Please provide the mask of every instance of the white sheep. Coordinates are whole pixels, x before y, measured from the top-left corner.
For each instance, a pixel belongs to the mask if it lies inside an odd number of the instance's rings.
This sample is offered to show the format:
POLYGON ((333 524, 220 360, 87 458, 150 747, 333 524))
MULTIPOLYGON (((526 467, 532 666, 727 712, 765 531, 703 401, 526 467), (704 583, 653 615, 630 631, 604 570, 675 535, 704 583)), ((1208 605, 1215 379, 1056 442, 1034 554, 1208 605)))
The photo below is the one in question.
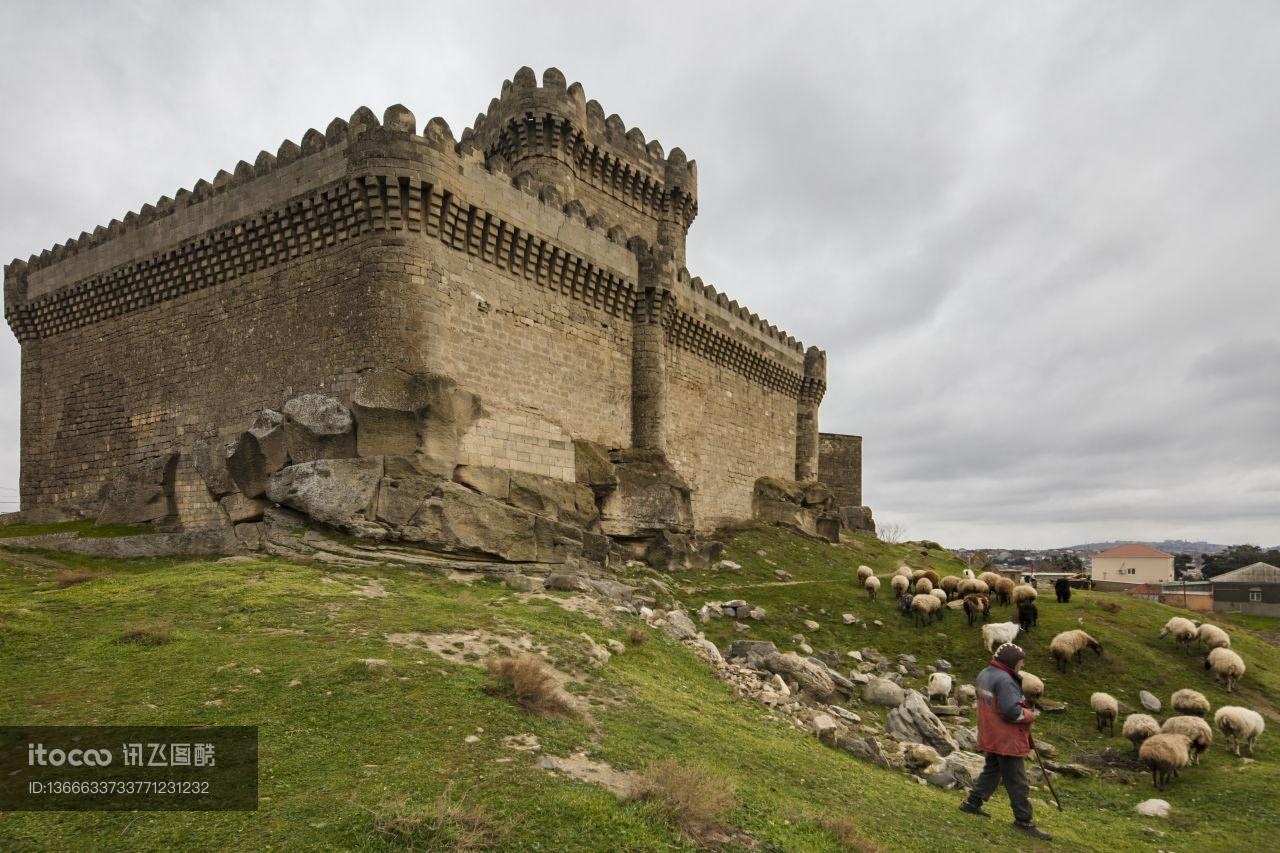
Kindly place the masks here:
POLYGON ((874 572, 869 566, 862 565, 857 568, 857 575, 859 579, 859 582, 865 584, 866 578, 873 576, 874 572))
POLYGON ((1171 699, 1171 706, 1173 710, 1183 715, 1191 715, 1203 717, 1208 713, 1211 707, 1207 698, 1201 692, 1184 688, 1173 693, 1171 699))
POLYGON ((1021 584, 1014 587, 1011 593, 1011 600, 1014 605, 1019 605, 1025 602, 1034 602, 1038 596, 1036 589, 1028 584, 1021 584))
POLYGON ((956 597, 958 585, 962 579, 957 576, 950 575, 941 578, 939 584, 948 596, 948 598, 956 597))
POLYGON ((934 619, 938 617, 941 609, 941 603, 932 594, 919 594, 912 597, 910 605, 916 626, 921 626, 932 623, 934 619))
POLYGON ((873 575, 866 578, 864 582, 864 586, 867 591, 870 600, 875 601, 878 592, 881 586, 881 580, 873 575))
POLYGON ((1172 634, 1185 653, 1189 653, 1189 643, 1197 637, 1197 627, 1192 621, 1183 617, 1176 616, 1169 619, 1158 635, 1160 639, 1172 634))
POLYGON ((1251 756, 1256 739, 1264 732, 1265 724, 1263 717, 1254 710, 1238 706, 1221 706, 1214 715, 1215 724, 1225 737, 1236 755, 1240 756, 1240 742, 1246 742, 1251 756))
MULTIPOLYGON (((948 600, 947 593, 942 588, 935 588, 929 593, 939 600, 940 605, 945 605, 948 600)), ((943 614, 940 610, 940 616, 943 614)))
POLYGON ((1081 654, 1085 648, 1090 648, 1100 657, 1103 651, 1101 644, 1084 631, 1079 629, 1074 629, 1060 633, 1054 637, 1050 644, 1050 652, 1059 670, 1065 672, 1069 670, 1069 666, 1072 661, 1079 663, 1081 654))
POLYGON ((927 692, 930 700, 935 700, 940 703, 944 703, 951 693, 953 686, 953 677, 947 673, 939 672, 935 672, 930 675, 928 681, 927 692))
POLYGON ((1201 754, 1211 746, 1213 741, 1213 732, 1208 723, 1200 717, 1192 716, 1174 716, 1167 719, 1161 727, 1162 733, 1171 733, 1182 734, 1190 740, 1192 752, 1191 763, 1198 765, 1201 754))
POLYGON ((1217 648, 1231 648, 1231 639, 1225 630, 1216 625, 1205 623, 1199 626, 1197 630, 1197 638, 1200 644, 1210 649, 1217 648))
POLYGON ((910 583, 909 579, 905 576, 896 573, 891 579, 891 586, 896 597, 906 593, 910 583))
POLYGON ((994 587, 996 583, 1000 580, 1001 576, 995 572, 989 571, 984 571, 978 575, 978 579, 981 580, 989 586, 987 587, 994 587))
POLYGON ((1090 704, 1095 714, 1097 731, 1101 732, 1106 727, 1110 726, 1110 735, 1114 738, 1114 724, 1119 712, 1119 702, 1112 696, 1104 692, 1094 692, 1090 698, 1090 704))
POLYGON ((1184 735, 1173 733, 1160 733, 1149 737, 1143 742, 1139 750, 1139 758, 1151 770, 1155 787, 1160 790, 1190 762, 1190 740, 1184 735))
POLYGON ((1045 691, 1045 684, 1043 680, 1034 674, 1025 671, 1019 672, 1022 691, 1025 699, 1033 706, 1037 706, 1045 691))
POLYGON ((909 580, 912 578, 913 572, 907 565, 900 565, 895 571, 895 576, 901 576, 905 577, 909 580))
POLYGON ((1146 714, 1135 713, 1127 716, 1123 724, 1122 735, 1133 743, 1135 753, 1139 748, 1144 740, 1161 732, 1160 725, 1154 717, 1146 714))
POLYGON ((983 625, 981 630, 983 642, 989 653, 993 653, 998 646, 1005 643, 1012 643, 1022 628, 1016 622, 1004 622, 987 624, 983 625))
POLYGON ((1235 652, 1226 648, 1215 648, 1210 651, 1204 663, 1205 668, 1213 671, 1216 680, 1225 680, 1227 692, 1233 692, 1234 685, 1243 675, 1246 669, 1243 659, 1235 652))
POLYGON ((975 576, 972 570, 966 567, 963 571, 964 578, 969 579, 974 579, 975 576))
POLYGON ((931 593, 933 589, 933 585, 929 578, 922 576, 915 580, 915 592, 918 594, 926 594, 931 593))
POLYGON ((958 704, 966 706, 972 705, 976 700, 976 687, 971 684, 961 684, 956 689, 956 698, 958 704))

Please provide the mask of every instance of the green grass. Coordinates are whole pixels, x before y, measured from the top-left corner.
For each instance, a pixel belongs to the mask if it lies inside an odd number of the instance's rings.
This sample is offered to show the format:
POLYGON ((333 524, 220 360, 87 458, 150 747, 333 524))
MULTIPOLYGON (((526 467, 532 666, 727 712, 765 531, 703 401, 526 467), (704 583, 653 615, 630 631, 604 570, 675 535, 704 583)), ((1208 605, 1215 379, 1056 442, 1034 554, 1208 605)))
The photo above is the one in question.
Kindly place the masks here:
POLYGON ((73 533, 83 538, 105 538, 140 535, 155 532, 148 525, 120 524, 107 524, 98 526, 93 518, 61 522, 38 524, 17 524, 0 526, 0 539, 67 533, 73 533))
MULTIPOLYGON (((832 826, 850 818, 861 849, 949 851, 993 844, 1040 850, 1007 829, 1008 805, 997 796, 990 823, 954 811, 961 794, 924 786, 826 747, 731 693, 693 654, 656 631, 641 645, 629 641, 640 620, 606 612, 607 623, 544 600, 526 604, 490 580, 463 585, 401 567, 350 570, 273 560, 227 563, 173 559, 136 561, 0 552, 1 721, 12 724, 247 724, 260 726, 260 809, 250 813, 0 813, 0 847, 7 849, 395 849, 394 839, 377 831, 378 815, 432 809, 444 791, 477 807, 501 836, 499 848, 526 850, 651 850, 694 849, 651 803, 621 801, 604 789, 537 769, 532 755, 504 748, 502 738, 531 732, 555 756, 580 750, 625 771, 670 758, 701 769, 737 791, 727 820, 768 850, 843 850, 832 826), (508 700, 485 693, 485 671, 460 660, 387 643, 388 633, 475 631, 529 635, 562 670, 580 673, 569 689, 591 703, 592 719, 529 716, 508 700), (629 646, 602 668, 589 667, 582 632, 629 646), (139 624, 173 626, 172 638, 158 646, 118 641, 139 624), (58 590, 53 574, 65 568, 89 568, 102 577, 58 590), (379 599, 354 594, 375 576, 390 595, 379 599), (386 658, 391 672, 374 673, 358 661, 386 658)), ((898 616, 888 595, 873 605, 851 582, 859 562, 887 575, 899 561, 956 572, 960 564, 943 552, 860 539, 834 547, 771 530, 746 530, 728 545, 726 556, 744 565, 741 573, 691 572, 669 578, 674 591, 694 610, 708 598, 744 597, 770 612, 746 634, 787 645, 807 617, 823 625, 807 637, 819 652, 874 646, 887 654, 911 650, 923 664, 943 655, 968 676, 986 661, 974 630, 950 613, 944 625, 916 630, 898 616), (840 625, 845 611, 886 623, 880 629, 840 625), (792 583, 779 585, 774 569, 792 572, 792 583)), ((1245 766, 1217 746, 1164 794, 1179 815, 1173 823, 1138 818, 1132 804, 1154 795, 1148 782, 1055 780, 1068 812, 1039 811, 1040 821, 1063 841, 1045 849, 1265 849, 1280 827, 1270 802, 1279 780, 1269 731, 1258 746, 1257 763, 1245 766), (1143 833, 1144 825, 1168 833, 1158 841, 1143 833)), ((1090 690, 1106 689, 1132 704, 1131 691, 1146 686, 1165 698, 1180 685, 1201 688, 1216 705, 1225 701, 1195 660, 1154 639, 1170 608, 1126 599, 1115 614, 1098 608, 1111 597, 1084 594, 1066 608, 1043 602, 1041 628, 1029 642, 1030 668, 1047 678, 1050 697, 1069 703, 1066 712, 1046 717, 1043 734, 1067 757, 1125 743, 1096 736, 1086 702, 1090 690), (1047 639, 1080 617, 1107 647, 1106 659, 1066 678, 1045 663, 1047 639)), ((1232 637, 1251 667, 1233 700, 1275 713, 1280 652, 1238 626, 1232 637)), ((728 620, 714 620, 704 628, 721 646, 738 635, 728 620)))

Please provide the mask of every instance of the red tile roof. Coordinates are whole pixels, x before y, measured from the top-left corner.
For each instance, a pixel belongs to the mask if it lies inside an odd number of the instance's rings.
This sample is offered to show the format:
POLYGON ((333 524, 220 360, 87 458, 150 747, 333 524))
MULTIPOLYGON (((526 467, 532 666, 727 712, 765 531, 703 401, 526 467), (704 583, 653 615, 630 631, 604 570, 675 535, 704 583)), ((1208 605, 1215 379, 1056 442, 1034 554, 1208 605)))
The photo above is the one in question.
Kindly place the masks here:
POLYGON ((1124 544, 1096 554, 1093 556, 1102 557, 1143 558, 1168 558, 1172 555, 1142 544, 1124 544))

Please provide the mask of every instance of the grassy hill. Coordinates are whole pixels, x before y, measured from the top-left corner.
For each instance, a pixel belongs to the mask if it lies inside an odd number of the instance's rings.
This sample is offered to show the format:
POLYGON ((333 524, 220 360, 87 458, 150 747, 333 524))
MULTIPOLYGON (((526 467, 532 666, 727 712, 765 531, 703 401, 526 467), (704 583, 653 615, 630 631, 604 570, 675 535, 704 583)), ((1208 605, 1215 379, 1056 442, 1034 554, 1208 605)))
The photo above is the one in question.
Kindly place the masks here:
MULTIPOLYGON (((513 748, 535 736, 543 754, 567 757, 579 752, 616 770, 652 776, 669 760, 726 795, 721 821, 727 846, 770 850, 952 850, 992 843, 1014 849, 1209 850, 1268 849, 1280 829, 1273 801, 1280 782, 1274 729, 1263 736, 1253 764, 1215 748, 1160 796, 1143 776, 1054 780, 1067 811, 1053 812, 1034 791, 1040 822, 1060 839, 1039 846, 1008 830, 1009 810, 1002 792, 992 801, 992 822, 957 813, 961 793, 928 787, 830 748, 732 693, 691 651, 632 617, 579 594, 517 594, 491 579, 467 581, 396 566, 356 569, 272 560, 110 560, 31 552, 0 553, 0 721, 30 724, 244 724, 260 726, 260 808, 250 813, 0 813, 0 848, 43 849, 452 849, 460 845, 525 850, 659 850, 696 848, 660 798, 626 801, 606 789, 537 767, 538 752, 513 748), (585 717, 534 716, 486 688, 485 643, 515 645, 523 640, 547 655, 590 711, 585 717), (1158 795, 1174 805, 1170 821, 1139 817, 1132 805, 1158 795), (613 638, 628 649, 593 667, 585 633, 599 644, 613 638)), ((954 611, 939 625, 919 629, 898 615, 888 594, 871 604, 851 580, 862 562, 887 576, 899 562, 955 574, 960 566, 947 552, 856 537, 836 547, 771 529, 747 529, 728 543, 725 556, 742 570, 658 575, 637 569, 637 579, 664 583, 693 611, 706 600, 744 598, 769 612, 741 635, 727 619, 701 626, 720 647, 738 636, 773 640, 785 648, 799 632, 820 653, 873 647, 887 654, 911 652, 924 664, 944 656, 967 681, 987 660, 977 633, 954 611), (860 616, 862 624, 842 625, 844 611, 860 616)), ((1280 690, 1280 651, 1264 637, 1272 624, 1223 620, 1250 669, 1232 697, 1217 689, 1198 661, 1155 637, 1172 608, 1103 594, 1077 594, 1069 606, 1041 600, 1041 626, 1027 642, 1029 668, 1048 681, 1047 697, 1068 705, 1037 728, 1066 761, 1129 745, 1095 733, 1087 695, 1103 688, 1134 707, 1142 687, 1163 698, 1184 685, 1204 691, 1214 704, 1250 704, 1275 721, 1280 690), (1080 620, 1106 647, 1105 657, 1065 676, 1056 675, 1047 655, 1048 638, 1080 620)), ((875 709, 853 704, 867 723, 884 719, 875 709)))

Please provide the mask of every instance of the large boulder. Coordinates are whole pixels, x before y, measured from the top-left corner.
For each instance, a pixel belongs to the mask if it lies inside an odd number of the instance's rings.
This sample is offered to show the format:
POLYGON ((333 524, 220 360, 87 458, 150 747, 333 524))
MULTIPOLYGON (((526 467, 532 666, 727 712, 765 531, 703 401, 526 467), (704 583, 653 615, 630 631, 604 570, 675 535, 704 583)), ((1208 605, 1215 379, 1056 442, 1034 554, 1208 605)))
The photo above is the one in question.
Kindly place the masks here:
POLYGON ((901 704, 905 698, 905 692, 901 686, 885 678, 875 677, 870 680, 863 689, 862 697, 864 701, 878 705, 895 708, 901 704))
POLYGON ((778 649, 773 642, 765 641, 739 639, 733 642, 724 656, 728 659, 744 661, 747 665, 756 668, 761 668, 761 661, 770 656, 778 653, 778 649))
POLYGON ((723 543, 712 541, 699 541, 692 534, 674 532, 667 530, 658 530, 649 540, 644 551, 644 560, 651 566, 665 571, 680 570, 700 570, 707 569, 717 561, 723 551, 723 543))
POLYGON ((901 741, 915 743, 924 743, 936 749, 940 755, 946 756, 958 748, 951 735, 931 709, 923 695, 917 691, 910 690, 902 704, 889 712, 886 723, 886 729, 889 735, 901 741))
POLYGON ((99 525, 118 523, 144 523, 161 520, 176 514, 174 483, 179 456, 178 452, 170 452, 117 470, 104 488, 96 522, 99 525))
POLYGON ((671 468, 662 452, 654 450, 627 449, 611 451, 610 459, 618 483, 601 500, 601 530, 610 536, 631 537, 646 537, 663 530, 684 533, 692 532, 693 524, 690 487, 678 473, 671 468))
POLYGON ((797 684, 801 692, 818 701, 829 701, 836 697, 837 687, 825 667, 789 652, 769 655, 760 661, 763 668, 797 684))
POLYGON ((540 542, 537 526, 537 517, 525 511, 476 493, 450 481, 440 480, 418 508, 411 521, 401 528, 400 537, 408 541, 419 542, 433 550, 470 555, 488 556, 515 562, 565 562, 564 558, 552 561, 553 551, 546 542, 540 542))
POLYGON ((871 508, 864 506, 848 506, 839 508, 838 512, 843 527, 853 532, 869 532, 874 534, 876 530, 871 508))
POLYGON ((597 496, 602 497, 617 487, 618 480, 607 449, 597 443, 581 439, 574 439, 576 481, 592 490, 597 496))
POLYGON ((238 490, 247 497, 254 498, 265 494, 270 477, 286 465, 287 455, 282 414, 271 410, 263 410, 257 417, 253 426, 239 436, 232 451, 226 458, 226 464, 232 480, 238 490))
POLYGON ((783 526, 817 538, 838 543, 841 525, 840 518, 831 512, 833 500, 828 489, 820 483, 803 483, 769 477, 763 477, 756 480, 753 490, 752 505, 753 518, 763 523, 783 526))
POLYGON ((288 401, 283 408, 285 441, 288 457, 293 464, 321 459, 348 458, 356 456, 356 443, 353 419, 349 410, 335 398, 325 395, 312 393, 302 395, 288 401))
POLYGON ((974 784, 985 766, 985 756, 970 751, 956 750, 944 757, 940 764, 926 773, 926 778, 931 784, 948 788, 969 788, 974 784))
POLYGON ((262 519, 266 505, 266 501, 260 498, 248 498, 236 491, 220 499, 219 503, 231 524, 237 524, 258 521, 262 519))
POLYGON ((375 534, 381 536, 383 532, 373 522, 378 486, 383 474, 383 460, 379 457, 359 459, 318 460, 286 467, 270 477, 265 493, 272 501, 302 512, 313 520, 361 535, 375 534))
POLYGON ((352 401, 352 410, 356 423, 356 448, 359 456, 419 454, 426 473, 446 478, 451 477, 457 461, 461 437, 482 413, 479 398, 461 388, 449 377, 433 374, 412 373, 394 368, 378 368, 364 375, 352 401))
POLYGON ((220 498, 237 490, 227 466, 228 455, 234 451, 236 445, 216 437, 211 437, 196 440, 192 446, 190 456, 193 466, 201 477, 210 493, 216 498, 220 498))

